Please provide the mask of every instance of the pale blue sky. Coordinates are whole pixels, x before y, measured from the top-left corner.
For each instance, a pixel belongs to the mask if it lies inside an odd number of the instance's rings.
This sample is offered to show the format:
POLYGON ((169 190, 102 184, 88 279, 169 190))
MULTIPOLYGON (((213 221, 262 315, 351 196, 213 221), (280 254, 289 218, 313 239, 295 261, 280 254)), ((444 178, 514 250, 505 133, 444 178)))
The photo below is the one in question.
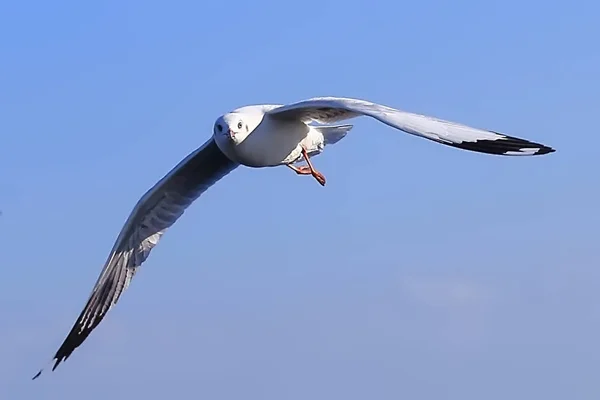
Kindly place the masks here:
POLYGON ((592 1, 448 1, 374 2, 310 0, 234 2, 115 2, 35 1, 7 2, 0 7, 0 243, 0 398, 26 400, 211 398, 216 399, 341 399, 414 400, 599 399, 598 375, 600 326, 598 250, 600 189, 598 146, 600 3, 592 1), (504 158, 462 151, 397 132, 368 118, 355 120, 355 130, 314 162, 329 180, 325 188, 282 167, 268 170, 239 169, 207 192, 163 238, 117 306, 67 362, 33 382, 30 377, 52 357, 83 306, 121 226, 139 197, 188 153, 208 138, 217 115, 249 103, 285 103, 322 95, 351 96, 511 134, 554 146, 558 152, 540 158, 504 158))

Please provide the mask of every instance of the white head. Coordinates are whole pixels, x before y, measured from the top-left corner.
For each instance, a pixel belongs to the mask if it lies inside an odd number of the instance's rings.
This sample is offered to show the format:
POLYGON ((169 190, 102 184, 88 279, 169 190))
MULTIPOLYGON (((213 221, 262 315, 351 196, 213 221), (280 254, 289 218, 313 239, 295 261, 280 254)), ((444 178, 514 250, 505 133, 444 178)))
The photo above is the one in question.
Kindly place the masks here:
POLYGON ((214 128, 214 136, 233 145, 238 145, 246 139, 258 125, 261 122, 254 115, 237 112, 231 112, 221 116, 215 121, 214 128))

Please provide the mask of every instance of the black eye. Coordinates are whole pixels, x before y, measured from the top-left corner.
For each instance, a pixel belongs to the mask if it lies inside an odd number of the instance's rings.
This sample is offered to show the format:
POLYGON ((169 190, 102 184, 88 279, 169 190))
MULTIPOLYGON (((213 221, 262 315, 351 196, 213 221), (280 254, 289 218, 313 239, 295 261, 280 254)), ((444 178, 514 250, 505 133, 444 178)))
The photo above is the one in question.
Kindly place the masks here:
POLYGON ((217 127, 218 131, 221 132, 223 131, 223 128, 221 124, 218 124, 217 127))
POLYGON ((237 125, 238 129, 242 129, 243 125, 241 121, 237 123, 239 124, 237 125))

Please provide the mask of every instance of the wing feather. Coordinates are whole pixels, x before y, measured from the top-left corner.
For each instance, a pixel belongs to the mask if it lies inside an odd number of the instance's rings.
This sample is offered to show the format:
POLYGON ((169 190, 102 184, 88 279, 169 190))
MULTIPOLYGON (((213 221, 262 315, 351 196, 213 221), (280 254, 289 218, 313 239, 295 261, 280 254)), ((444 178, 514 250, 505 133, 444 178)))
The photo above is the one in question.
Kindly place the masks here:
MULTIPOLYGON (((52 370, 69 357, 76 348, 80 346, 87 337, 102 320, 108 312, 118 301, 123 291, 127 289, 138 269, 147 258, 166 230, 180 218, 186 209, 206 190, 238 166, 221 152, 212 138, 202 146, 186 157, 140 199, 126 221, 106 261, 103 269, 84 308, 64 341, 52 359, 55 360, 52 370)), ((41 369, 33 379, 37 378, 42 373, 41 369)))
POLYGON ((299 119, 307 123, 312 121, 327 124, 362 116, 369 116, 378 120, 383 123, 410 134, 425 138, 439 143, 454 147, 477 152, 500 155, 540 155, 554 152, 554 149, 542 144, 492 131, 470 127, 465 125, 424 115, 406 112, 383 105, 362 100, 349 98, 321 97, 306 100, 274 108, 266 113, 272 117, 287 119, 299 119))

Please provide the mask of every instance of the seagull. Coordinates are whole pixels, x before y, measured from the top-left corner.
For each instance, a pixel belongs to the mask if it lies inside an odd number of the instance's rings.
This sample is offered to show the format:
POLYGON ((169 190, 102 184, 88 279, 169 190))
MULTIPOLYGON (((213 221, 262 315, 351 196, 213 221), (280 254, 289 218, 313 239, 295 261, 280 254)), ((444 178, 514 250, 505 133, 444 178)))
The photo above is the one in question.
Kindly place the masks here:
MULTIPOLYGON (((323 187, 326 183, 326 177, 314 167, 311 158, 323 152, 325 147, 336 143, 346 136, 354 125, 334 123, 362 116, 367 116, 406 133, 459 149, 495 155, 514 156, 544 155, 556 151, 546 145, 484 129, 479 129, 429 116, 412 113, 359 99, 336 97, 316 97, 286 105, 250 105, 238 108, 219 117, 215 121, 212 136, 200 147, 187 156, 142 196, 131 212, 113 246, 85 306, 62 344, 52 359, 53 371, 78 348, 117 302, 142 264, 168 228, 172 226, 195 200, 212 186, 241 165, 252 168, 286 166, 298 175, 311 176, 323 187)), ((43 368, 32 379, 39 377, 43 368)))

